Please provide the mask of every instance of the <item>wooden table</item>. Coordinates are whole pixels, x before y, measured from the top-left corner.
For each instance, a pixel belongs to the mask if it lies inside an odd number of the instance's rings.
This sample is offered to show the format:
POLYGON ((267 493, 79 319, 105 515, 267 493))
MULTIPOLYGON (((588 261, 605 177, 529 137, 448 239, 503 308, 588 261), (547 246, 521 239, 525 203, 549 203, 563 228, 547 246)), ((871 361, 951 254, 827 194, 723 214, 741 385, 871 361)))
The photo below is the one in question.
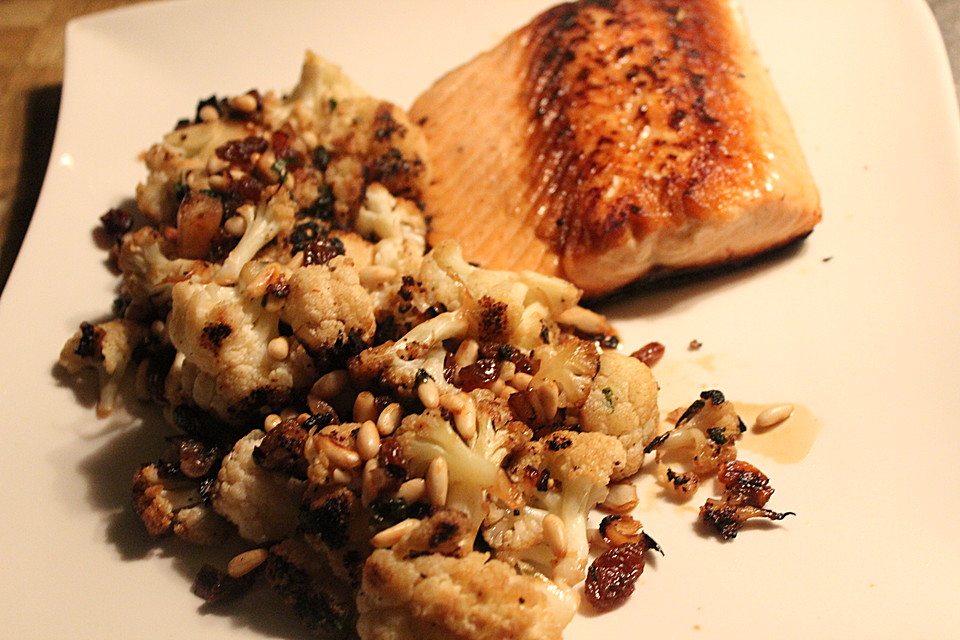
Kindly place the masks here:
MULTIPOLYGON (((143 0, 0 0, 0 292, 7 279, 31 216, 40 190, 54 134, 63 72, 63 35, 65 25, 71 18, 93 12, 136 3, 143 0)), ((953 63, 954 79, 960 79, 960 0, 928 0, 940 23, 953 63)))

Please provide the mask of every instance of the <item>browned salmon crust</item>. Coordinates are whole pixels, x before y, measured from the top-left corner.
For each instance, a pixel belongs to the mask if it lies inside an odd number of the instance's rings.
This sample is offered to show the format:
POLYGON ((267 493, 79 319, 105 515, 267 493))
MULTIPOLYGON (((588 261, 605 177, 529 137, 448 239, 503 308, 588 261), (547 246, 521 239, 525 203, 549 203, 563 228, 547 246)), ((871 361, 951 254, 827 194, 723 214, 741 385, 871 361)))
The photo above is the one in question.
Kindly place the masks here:
POLYGON ((785 111, 751 43, 739 9, 729 0, 583 0, 551 8, 497 46, 442 78, 416 101, 410 113, 427 134, 433 179, 424 194, 433 243, 451 236, 461 241, 466 257, 491 268, 532 269, 567 277, 595 298, 653 273, 713 265, 752 256, 808 234, 821 217, 819 196, 785 111))

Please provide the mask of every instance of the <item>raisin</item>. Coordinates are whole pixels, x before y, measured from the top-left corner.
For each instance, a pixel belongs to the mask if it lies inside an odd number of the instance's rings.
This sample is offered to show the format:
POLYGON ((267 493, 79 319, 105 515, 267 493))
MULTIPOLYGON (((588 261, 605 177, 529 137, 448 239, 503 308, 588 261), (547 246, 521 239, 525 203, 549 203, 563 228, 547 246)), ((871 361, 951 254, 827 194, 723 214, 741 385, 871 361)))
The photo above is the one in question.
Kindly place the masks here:
POLYGON ((597 609, 606 611, 616 607, 626 601, 634 591, 636 582, 642 573, 645 565, 644 554, 648 548, 645 543, 639 542, 621 545, 610 549, 596 558, 587 573, 584 590, 588 602, 597 609))
POLYGON ((649 367, 655 365, 664 355, 665 349, 664 345, 658 342, 651 342, 630 354, 630 356, 639 360, 649 367))

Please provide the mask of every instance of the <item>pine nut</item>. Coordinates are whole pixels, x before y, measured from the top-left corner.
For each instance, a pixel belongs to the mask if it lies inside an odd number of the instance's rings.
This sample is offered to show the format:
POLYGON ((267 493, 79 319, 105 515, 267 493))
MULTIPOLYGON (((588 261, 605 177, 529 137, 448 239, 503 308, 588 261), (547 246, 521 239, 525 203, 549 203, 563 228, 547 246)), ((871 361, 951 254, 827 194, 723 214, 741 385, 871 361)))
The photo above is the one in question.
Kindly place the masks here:
POLYGON ((354 478, 352 473, 340 468, 335 468, 331 471, 330 480, 333 484, 348 485, 352 483, 354 478))
POLYGON ((257 548, 239 554, 231 559, 228 563, 227 568, 228 575, 234 578, 239 578, 249 573, 260 566, 268 558, 268 553, 265 549, 257 548))
POLYGON ((209 104, 202 107, 199 112, 199 116, 201 121, 205 122, 209 122, 214 121, 219 119, 219 112, 217 108, 209 104))
POLYGON ((289 355, 289 343, 286 338, 282 336, 278 336, 270 341, 267 346, 268 355, 272 358, 279 361, 285 360, 289 355))
POLYGON ((635 485, 631 484, 611 484, 607 497, 601 505, 605 509, 616 514, 623 514, 628 513, 636 507, 639 502, 635 485))
POLYGON ((216 191, 223 192, 227 191, 230 186, 230 181, 227 177, 217 174, 213 174, 209 176, 208 181, 210 188, 216 191))
POLYGON ((238 215, 234 215, 226 220, 223 225, 224 230, 230 235, 234 237, 238 237, 242 236, 246 229, 247 225, 246 219, 242 216, 238 215))
POLYGON ((565 526, 560 518, 553 514, 549 514, 544 517, 542 524, 544 540, 552 552, 555 557, 560 558, 566 555, 567 551, 567 539, 565 526))
POLYGON ((449 484, 449 471, 446 459, 442 457, 437 457, 432 460, 428 467, 426 475, 426 489, 431 504, 438 507, 442 507, 446 504, 449 484))
POLYGON ((441 407, 445 408, 453 412, 458 412, 463 410, 465 402, 464 397, 467 394, 459 393, 446 394, 440 397, 439 402, 441 407))
POLYGON ((207 170, 209 174, 217 174, 229 168, 230 164, 228 161, 224 160, 215 154, 212 154, 207 162, 207 170))
POLYGON ((475 402, 472 396, 465 394, 467 400, 463 409, 454 415, 454 422, 457 430, 463 439, 468 441, 476 435, 477 427, 477 411, 475 402))
POLYGON ((439 407, 440 397, 439 388, 436 383, 430 379, 425 379, 417 388, 417 395, 424 407, 428 409, 439 407))
POLYGON ((370 541, 371 545, 376 548, 387 548, 399 542, 420 525, 420 520, 413 518, 408 518, 393 526, 381 531, 372 537, 370 541))
POLYGON ((794 405, 786 403, 784 404, 774 405, 766 408, 757 415, 755 422, 755 426, 762 428, 768 428, 776 425, 788 419, 792 414, 794 410, 794 405))
POLYGON ((241 95, 233 97, 229 101, 230 106, 239 111, 247 113, 253 113, 257 108, 257 100, 251 93, 246 93, 241 95))
POLYGON ((455 361, 457 368, 462 368, 476 362, 479 349, 479 345, 477 341, 472 339, 467 339, 460 344, 455 354, 455 361))
POLYGON ((361 285, 368 289, 371 289, 391 280, 397 276, 397 271, 391 268, 379 265, 369 265, 359 269, 359 276, 361 285))
POLYGON ((370 460, 374 459, 378 456, 381 444, 380 435, 376 425, 372 420, 366 420, 361 426, 358 432, 356 444, 358 453, 363 460, 370 460))
POLYGON ((327 435, 318 434, 313 437, 318 449, 323 452, 334 466, 343 469, 351 469, 359 466, 361 462, 360 455, 354 450, 346 447, 327 435))
POLYGON ((268 414, 264 419, 264 429, 267 433, 272 430, 278 426, 282 421, 281 417, 277 414, 268 414))
POLYGON ((402 409, 399 403, 391 403, 382 411, 377 419, 377 429, 382 436, 386 436, 392 434, 400 424, 401 420, 402 409))
POLYGON ((353 413, 353 420, 360 423, 370 420, 376 420, 377 417, 375 405, 375 399, 372 393, 368 391, 362 391, 357 396, 354 402, 353 413))
POLYGON ((349 376, 347 370, 335 370, 325 374, 318 379, 311 388, 310 393, 324 400, 329 400, 340 394, 346 387, 349 380, 349 376))
POLYGON ((511 385, 518 390, 523 391, 527 390, 528 387, 533 378, 533 376, 529 374, 520 372, 514 374, 511 380, 511 385))
POLYGON ((396 493, 396 497, 401 498, 409 504, 419 501, 426 492, 426 481, 422 478, 414 478, 403 483, 398 489, 396 493))

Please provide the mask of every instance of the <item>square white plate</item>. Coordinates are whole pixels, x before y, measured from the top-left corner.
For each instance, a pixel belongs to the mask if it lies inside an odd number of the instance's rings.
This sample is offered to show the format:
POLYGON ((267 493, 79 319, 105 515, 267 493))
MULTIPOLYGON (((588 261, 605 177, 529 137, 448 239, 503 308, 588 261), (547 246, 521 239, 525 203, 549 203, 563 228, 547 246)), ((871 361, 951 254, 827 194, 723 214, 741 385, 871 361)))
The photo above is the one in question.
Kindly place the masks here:
MULTIPOLYGON (((922 0, 743 0, 756 42, 790 113, 822 192, 825 220, 799 250, 781 259, 707 281, 631 298, 607 307, 630 350, 654 339, 666 344, 667 356, 656 368, 666 410, 691 401, 702 388, 720 388, 732 399, 755 404, 787 400, 807 406, 823 426, 807 456, 790 463, 745 448, 744 456, 770 475, 777 492, 769 506, 799 514, 773 526, 748 528, 731 544, 701 534, 694 523, 702 496, 683 508, 644 497, 642 520, 667 553, 649 564, 629 605, 609 615, 577 618, 565 637, 586 639, 614 633, 673 638, 903 638, 955 636, 960 625, 956 581, 960 575, 959 514, 952 494, 960 483, 960 434, 953 411, 960 374, 960 179, 960 125, 945 56, 935 24, 922 0), (694 338, 704 345, 695 353, 686 347, 694 338)), ((218 611, 203 609, 188 587, 201 558, 173 540, 154 547, 130 512, 128 478, 138 463, 156 456, 161 430, 123 415, 97 422, 88 389, 79 393, 56 377, 54 364, 61 345, 82 320, 103 318, 110 308, 115 282, 91 236, 100 213, 130 197, 144 172, 136 156, 208 95, 292 87, 306 47, 337 62, 369 91, 407 106, 434 78, 485 48, 547 6, 542 0, 461 2, 439 0, 242 2, 214 0, 143 5, 79 19, 68 27, 66 79, 56 140, 41 200, 0 306, 0 395, 5 425, 0 457, 2 636, 12 638, 298 637, 298 626, 266 595, 218 611)))

